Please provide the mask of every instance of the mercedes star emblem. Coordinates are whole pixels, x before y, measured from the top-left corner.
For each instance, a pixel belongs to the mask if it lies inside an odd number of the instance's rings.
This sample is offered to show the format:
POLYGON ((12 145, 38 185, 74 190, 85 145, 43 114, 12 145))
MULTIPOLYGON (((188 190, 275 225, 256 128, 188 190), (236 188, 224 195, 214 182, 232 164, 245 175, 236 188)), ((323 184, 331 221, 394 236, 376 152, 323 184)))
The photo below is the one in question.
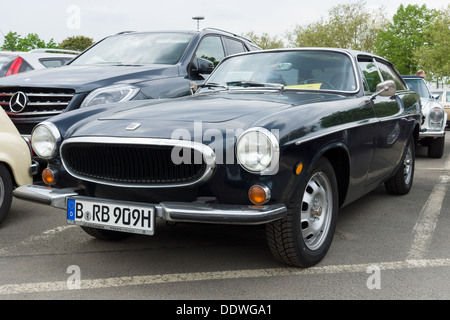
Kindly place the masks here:
POLYGON ((26 94, 22 92, 18 92, 14 94, 10 100, 9 105, 11 112, 15 113, 19 113, 23 111, 29 102, 29 100, 26 94))

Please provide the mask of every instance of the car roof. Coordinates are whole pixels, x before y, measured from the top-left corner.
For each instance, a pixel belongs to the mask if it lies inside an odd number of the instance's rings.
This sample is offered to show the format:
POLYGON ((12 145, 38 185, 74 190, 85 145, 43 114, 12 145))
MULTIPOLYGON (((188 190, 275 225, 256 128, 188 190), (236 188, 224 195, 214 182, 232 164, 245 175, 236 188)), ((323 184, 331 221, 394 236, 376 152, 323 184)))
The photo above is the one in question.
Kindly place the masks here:
POLYGON ((416 79, 420 79, 424 80, 424 78, 420 76, 416 75, 402 75, 403 78, 416 79))
POLYGON ((0 51, 0 54, 4 55, 19 56, 32 56, 30 55, 37 56, 47 57, 50 56, 63 56, 63 57, 67 56, 76 55, 80 53, 80 52, 72 50, 56 49, 51 49, 47 48, 47 49, 43 48, 45 49, 35 49, 28 51, 0 51))
POLYGON ((250 39, 242 36, 229 31, 223 30, 221 29, 208 27, 200 30, 170 30, 166 29, 162 30, 142 31, 124 31, 111 35, 110 35, 106 37, 116 36, 114 35, 133 34, 158 33, 182 33, 203 34, 212 33, 235 37, 253 44, 253 45, 258 46, 250 39))

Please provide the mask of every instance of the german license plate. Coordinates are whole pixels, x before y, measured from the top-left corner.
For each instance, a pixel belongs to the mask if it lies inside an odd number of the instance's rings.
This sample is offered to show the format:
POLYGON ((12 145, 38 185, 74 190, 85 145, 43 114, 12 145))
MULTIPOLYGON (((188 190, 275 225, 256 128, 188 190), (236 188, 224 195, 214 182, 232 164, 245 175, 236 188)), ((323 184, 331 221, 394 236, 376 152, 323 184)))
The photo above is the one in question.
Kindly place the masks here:
POLYGON ((126 203, 95 199, 95 200, 84 198, 78 198, 69 197, 67 200, 67 223, 91 227, 101 229, 105 229, 122 232, 150 235, 154 235, 155 208, 151 206, 144 206, 133 203, 126 203))

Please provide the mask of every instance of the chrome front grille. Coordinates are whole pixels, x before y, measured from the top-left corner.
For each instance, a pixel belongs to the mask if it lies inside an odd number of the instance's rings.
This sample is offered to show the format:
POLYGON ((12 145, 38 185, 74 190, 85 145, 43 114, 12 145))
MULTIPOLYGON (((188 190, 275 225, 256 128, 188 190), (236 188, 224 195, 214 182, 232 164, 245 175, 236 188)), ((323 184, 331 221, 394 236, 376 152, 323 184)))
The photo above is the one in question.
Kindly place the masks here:
POLYGON ((102 184, 129 187, 154 188, 192 185, 208 179, 213 172, 215 156, 213 151, 205 145, 191 142, 180 145, 178 140, 129 138, 111 138, 74 138, 66 140, 61 147, 61 157, 65 168, 73 177, 102 184), (171 159, 179 150, 173 153, 174 148, 183 148, 184 158, 193 160, 181 162, 171 159))
POLYGON ((17 118, 23 119, 28 117, 51 116, 59 114, 65 110, 73 97, 75 92, 73 89, 62 89, 40 88, 12 87, 4 87, 0 89, 0 105, 8 114, 12 119, 17 118), (13 96, 20 91, 25 94, 28 100, 26 106, 19 112, 13 112, 10 108, 10 102, 13 96))

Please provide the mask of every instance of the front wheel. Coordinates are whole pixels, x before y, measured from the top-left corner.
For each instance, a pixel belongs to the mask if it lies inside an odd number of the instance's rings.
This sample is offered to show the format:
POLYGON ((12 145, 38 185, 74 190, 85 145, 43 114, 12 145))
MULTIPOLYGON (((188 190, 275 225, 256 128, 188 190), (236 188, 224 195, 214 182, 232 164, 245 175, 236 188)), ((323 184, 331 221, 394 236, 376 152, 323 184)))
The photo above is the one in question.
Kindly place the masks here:
POLYGON ((266 224, 266 234, 268 243, 271 251, 274 256, 281 261, 289 265, 306 268, 314 265, 321 261, 326 254, 331 244, 335 230, 338 212, 338 191, 336 178, 333 168, 327 159, 321 158, 316 163, 311 170, 306 183, 300 190, 300 194, 298 194, 296 204, 294 208, 289 209, 286 217, 270 223, 266 224))
POLYGON ((445 140, 445 136, 441 137, 439 137, 431 140, 428 146, 428 157, 433 158, 442 158, 442 157, 444 153, 445 140))
POLYGON ((12 201, 13 184, 11 175, 8 169, 4 164, 0 164, 0 225, 4 221, 9 213, 12 201))

